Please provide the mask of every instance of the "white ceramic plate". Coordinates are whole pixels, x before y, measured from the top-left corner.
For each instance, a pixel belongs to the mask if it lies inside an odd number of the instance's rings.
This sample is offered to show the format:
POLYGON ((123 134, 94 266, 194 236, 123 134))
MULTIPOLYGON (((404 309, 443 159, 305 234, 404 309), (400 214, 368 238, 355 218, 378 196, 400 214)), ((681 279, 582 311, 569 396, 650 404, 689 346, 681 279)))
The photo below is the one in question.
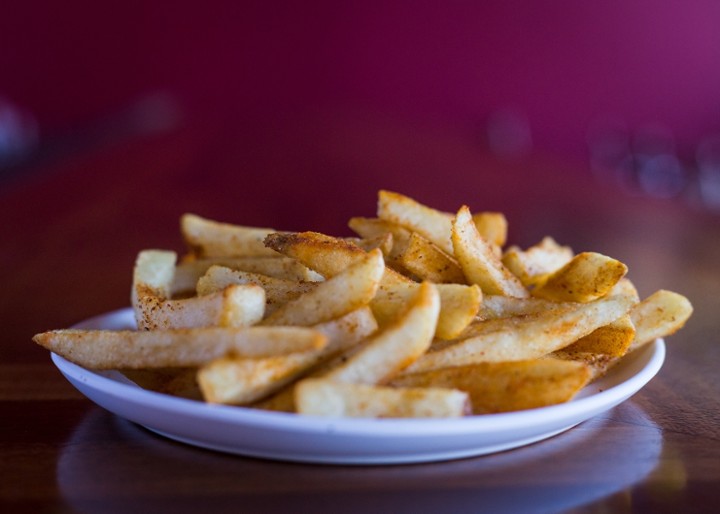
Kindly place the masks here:
MULTIPOLYGON (((87 370, 53 354, 51 359, 68 380, 89 399, 107 410, 169 438, 189 444, 235 454, 288 461, 341 464, 392 464, 436 461, 481 455, 518 447, 553 436, 619 404, 634 394, 656 375, 665 359, 665 344, 658 340, 625 359, 602 379, 587 387, 570 403, 523 411, 446 420, 432 419, 342 419, 309 417, 237 407, 206 404, 202 402, 173 397, 142 389, 117 372, 102 372, 87 370)), ((77 328, 127 329, 135 326, 131 309, 125 309, 96 317, 79 324, 77 328)))

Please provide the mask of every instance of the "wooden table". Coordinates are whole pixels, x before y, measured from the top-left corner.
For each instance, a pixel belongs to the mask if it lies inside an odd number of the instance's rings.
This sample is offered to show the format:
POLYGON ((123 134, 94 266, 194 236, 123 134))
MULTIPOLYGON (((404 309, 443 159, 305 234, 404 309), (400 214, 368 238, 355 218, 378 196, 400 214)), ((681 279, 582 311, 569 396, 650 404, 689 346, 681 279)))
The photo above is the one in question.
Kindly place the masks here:
POLYGON ((124 131, 94 146, 21 169, 0 188, 2 344, 0 350, 0 509, 4 512, 282 512, 715 512, 720 504, 720 269, 720 219, 676 201, 632 197, 613 185, 597 183, 582 167, 537 156, 502 162, 485 153, 480 143, 460 130, 417 125, 390 118, 340 111, 288 114, 281 119, 241 118, 235 113, 187 120, 170 131, 150 136, 124 131), (179 214, 191 212, 239 223, 292 230, 309 229, 343 235, 350 215, 374 215, 376 191, 381 188, 397 190, 449 211, 466 202, 475 210, 504 210, 510 222, 511 242, 528 246, 548 233, 577 250, 598 250, 625 261, 642 296, 662 287, 686 294, 695 305, 695 314, 684 330, 668 340, 668 356, 662 371, 631 400, 556 437, 526 447, 489 456, 423 465, 354 467, 291 464, 226 455, 171 442, 99 408, 71 387, 50 362, 49 355, 31 342, 33 333, 68 326, 87 317, 128 305, 131 266, 138 250, 152 247, 182 249, 177 227, 179 214))

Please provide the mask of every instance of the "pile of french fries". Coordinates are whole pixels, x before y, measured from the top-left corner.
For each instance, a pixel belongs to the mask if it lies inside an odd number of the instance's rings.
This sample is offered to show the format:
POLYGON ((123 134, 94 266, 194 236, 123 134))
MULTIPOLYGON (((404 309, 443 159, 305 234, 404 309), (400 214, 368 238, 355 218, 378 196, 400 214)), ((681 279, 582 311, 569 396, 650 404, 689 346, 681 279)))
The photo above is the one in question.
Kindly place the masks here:
POLYGON ((140 386, 163 393, 210 402, 309 415, 351 417, 453 417, 529 409, 566 402, 626 356, 646 344, 680 330, 693 311, 688 299, 663 289, 641 300, 622 262, 595 252, 577 253, 548 237, 526 249, 507 245, 507 220, 497 212, 473 213, 464 205, 454 214, 440 211, 396 192, 379 191, 376 218, 353 217, 348 224, 358 237, 340 238, 314 232, 287 232, 222 223, 186 213, 181 219, 181 233, 188 250, 183 256, 168 250, 141 250, 134 267, 131 299, 138 330, 55 330, 36 335, 33 341, 69 360, 90 369, 118 369, 140 386))

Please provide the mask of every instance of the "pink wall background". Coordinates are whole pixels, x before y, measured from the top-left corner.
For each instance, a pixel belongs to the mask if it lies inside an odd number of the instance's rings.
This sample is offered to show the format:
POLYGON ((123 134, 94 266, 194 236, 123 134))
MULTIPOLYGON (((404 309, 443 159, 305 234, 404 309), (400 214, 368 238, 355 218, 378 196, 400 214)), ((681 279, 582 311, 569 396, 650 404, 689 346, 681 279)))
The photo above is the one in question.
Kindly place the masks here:
POLYGON ((42 135, 65 130, 119 108, 149 92, 161 90, 175 95, 189 122, 212 114, 232 118, 267 115, 281 123, 287 113, 338 108, 379 113, 408 121, 469 132, 479 131, 488 117, 499 108, 513 108, 527 119, 535 149, 574 158, 586 158, 586 132, 597 116, 618 115, 631 129, 657 122, 673 131, 682 152, 689 155, 702 135, 720 130, 720 3, 713 1, 548 1, 512 0, 504 2, 340 1, 299 2, 229 1, 189 2, 102 1, 97 2, 34 0, 6 3, 0 10, 0 95, 36 116, 42 135))

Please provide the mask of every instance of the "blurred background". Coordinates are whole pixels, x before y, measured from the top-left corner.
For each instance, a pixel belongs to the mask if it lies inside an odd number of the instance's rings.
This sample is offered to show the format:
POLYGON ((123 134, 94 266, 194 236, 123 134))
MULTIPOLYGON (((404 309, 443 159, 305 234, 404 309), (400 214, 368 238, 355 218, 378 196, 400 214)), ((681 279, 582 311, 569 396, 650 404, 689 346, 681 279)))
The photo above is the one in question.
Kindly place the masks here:
POLYGON ((720 4, 710 0, 656 2, 609 0, 596 2, 511 0, 504 2, 349 1, 281 2, 247 1, 168 2, 31 0, 5 3, 0 14, 0 189, 62 170, 78 185, 105 181, 108 187, 128 187, 128 195, 183 195, 173 183, 196 184, 191 197, 177 196, 178 212, 193 210, 247 224, 269 224, 290 229, 340 230, 349 215, 372 215, 377 188, 395 189, 449 211, 468 201, 475 208, 520 212, 515 192, 551 182, 553 192, 584 172, 609 191, 679 202, 714 213, 720 209, 720 4), (124 184, 122 177, 138 164, 146 168, 136 189, 124 184), (548 174, 529 178, 527 160, 548 174), (92 162, 99 151, 113 158, 92 162))
POLYGON ((352 236, 346 221, 352 216, 374 216, 378 189, 394 190, 451 213, 466 203, 473 211, 502 210, 509 220, 509 243, 527 247, 548 234, 577 251, 594 250, 624 261, 643 296, 663 287, 688 295, 699 310, 687 340, 705 340, 717 333, 720 248, 720 3, 715 1, 511 0, 502 2, 389 0, 289 2, 210 0, 205 2, 25 0, 0 7, 0 220, 1 312, 8 316, 2 354, 29 359, 28 335, 45 329, 62 327, 95 314, 127 306, 132 263, 144 248, 184 250, 177 223, 185 211, 238 224, 352 236))

